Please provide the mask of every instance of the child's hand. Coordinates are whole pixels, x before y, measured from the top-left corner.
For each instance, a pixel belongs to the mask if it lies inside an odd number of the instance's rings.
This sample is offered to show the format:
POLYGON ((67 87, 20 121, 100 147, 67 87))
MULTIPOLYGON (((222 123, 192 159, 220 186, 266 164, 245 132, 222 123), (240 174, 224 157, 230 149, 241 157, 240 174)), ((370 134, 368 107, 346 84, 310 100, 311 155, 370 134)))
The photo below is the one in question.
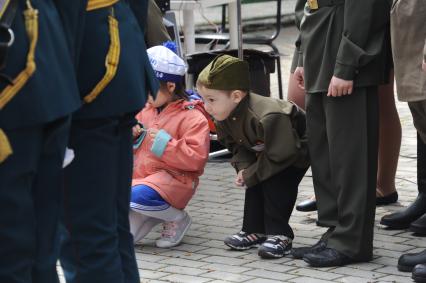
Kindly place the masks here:
POLYGON ((353 81, 344 80, 333 76, 330 82, 328 90, 327 96, 338 97, 352 94, 353 88, 353 81))
POLYGON ((424 60, 422 64, 422 69, 425 73, 426 71, 426 61, 424 60))
POLYGON ((138 124, 136 125, 132 128, 133 139, 134 138, 136 138, 140 136, 143 131, 143 128, 138 124))
POLYGON ((235 182, 236 185, 241 187, 245 186, 244 180, 243 177, 243 173, 244 169, 242 170, 240 170, 237 175, 235 182))
POLYGON ((150 128, 149 130, 148 128, 148 133, 150 136, 150 137, 154 139, 156 136, 159 130, 154 128, 150 128))
POLYGON ((304 84, 304 68, 302 67, 298 67, 295 69, 294 76, 295 78, 298 83, 298 87, 303 90, 305 89, 304 84))

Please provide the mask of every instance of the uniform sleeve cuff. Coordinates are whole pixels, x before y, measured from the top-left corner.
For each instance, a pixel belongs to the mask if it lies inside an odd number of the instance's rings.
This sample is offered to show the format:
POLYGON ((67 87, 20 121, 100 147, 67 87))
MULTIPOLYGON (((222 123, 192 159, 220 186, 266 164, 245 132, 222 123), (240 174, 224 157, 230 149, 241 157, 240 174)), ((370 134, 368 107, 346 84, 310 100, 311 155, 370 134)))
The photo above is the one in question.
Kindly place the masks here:
POLYGON ((171 137, 166 131, 162 130, 160 130, 155 137, 155 138, 151 147, 151 152, 158 157, 162 157, 163 154, 171 137))
POLYGON ((353 66, 345 65, 340 63, 336 63, 334 72, 334 76, 341 79, 350 81, 354 80, 355 76, 357 73, 357 71, 355 67, 353 66))
POLYGON ((243 177, 245 185, 249 188, 254 186, 258 184, 259 182, 259 181, 255 173, 254 174, 250 174, 250 172, 246 170, 244 170, 243 173, 243 177))

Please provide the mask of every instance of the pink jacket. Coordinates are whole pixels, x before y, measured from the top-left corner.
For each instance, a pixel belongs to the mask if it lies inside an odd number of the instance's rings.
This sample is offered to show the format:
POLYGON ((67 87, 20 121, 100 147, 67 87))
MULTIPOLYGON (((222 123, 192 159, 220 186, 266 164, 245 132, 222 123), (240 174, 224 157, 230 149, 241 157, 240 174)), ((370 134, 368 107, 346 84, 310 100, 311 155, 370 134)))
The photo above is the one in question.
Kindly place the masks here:
POLYGON ((137 114, 136 119, 143 124, 145 129, 153 128, 165 130, 171 137, 162 156, 158 157, 151 152, 151 147, 153 143, 153 139, 147 134, 142 143, 134 152, 134 166, 132 186, 137 185, 144 184, 153 188, 170 204, 174 207, 183 210, 193 195, 199 183, 199 176, 203 173, 205 165, 207 161, 209 150, 209 128, 205 113, 200 101, 190 101, 179 100, 169 104, 165 109, 158 113, 157 109, 148 104, 145 107, 141 112, 137 114))

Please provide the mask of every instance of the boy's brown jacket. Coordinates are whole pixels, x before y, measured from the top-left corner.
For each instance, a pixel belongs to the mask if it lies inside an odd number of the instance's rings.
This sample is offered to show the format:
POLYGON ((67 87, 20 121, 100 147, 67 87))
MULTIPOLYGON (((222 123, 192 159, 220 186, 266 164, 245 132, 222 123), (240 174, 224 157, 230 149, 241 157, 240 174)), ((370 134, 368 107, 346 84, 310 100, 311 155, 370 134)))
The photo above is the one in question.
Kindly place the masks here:
POLYGON ((233 156, 231 163, 237 171, 244 169, 243 176, 245 183, 249 188, 265 180, 291 166, 302 168, 309 167, 308 152, 306 143, 305 126, 305 113, 292 103, 284 101, 252 94, 248 94, 239 104, 226 120, 216 123, 218 137, 219 141, 223 144, 232 152, 233 156))

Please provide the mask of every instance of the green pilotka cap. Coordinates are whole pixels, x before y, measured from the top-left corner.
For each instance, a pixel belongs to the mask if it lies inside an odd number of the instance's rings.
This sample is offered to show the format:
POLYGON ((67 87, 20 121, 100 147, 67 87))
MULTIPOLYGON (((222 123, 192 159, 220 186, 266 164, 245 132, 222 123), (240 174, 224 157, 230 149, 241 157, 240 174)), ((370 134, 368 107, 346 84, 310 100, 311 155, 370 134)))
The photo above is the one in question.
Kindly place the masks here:
POLYGON ((210 89, 223 90, 250 90, 250 85, 249 66, 247 62, 232 56, 223 54, 218 56, 207 66, 202 70, 198 77, 197 83, 199 83, 210 89))

